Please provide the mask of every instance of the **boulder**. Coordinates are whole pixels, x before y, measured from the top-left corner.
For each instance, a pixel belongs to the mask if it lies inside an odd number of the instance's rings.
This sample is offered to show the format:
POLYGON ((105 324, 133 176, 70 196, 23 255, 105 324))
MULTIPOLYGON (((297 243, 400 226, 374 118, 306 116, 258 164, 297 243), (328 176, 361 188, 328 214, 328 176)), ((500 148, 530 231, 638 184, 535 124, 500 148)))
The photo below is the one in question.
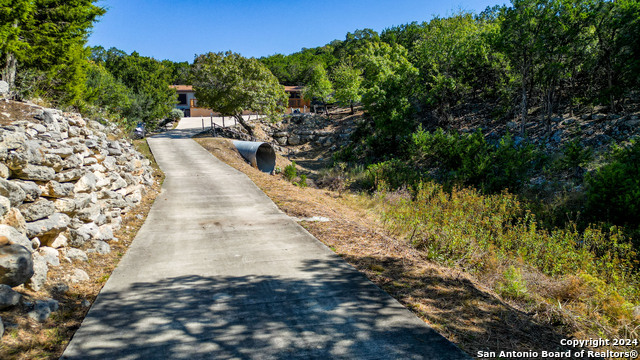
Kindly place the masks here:
POLYGON ((45 260, 48 265, 53 266, 55 267, 60 265, 59 255, 59 251, 52 247, 48 247, 44 246, 38 250, 38 252, 45 260))
POLYGON ((19 209, 26 221, 31 222, 36 221, 42 219, 51 215, 56 211, 54 203, 48 200, 42 198, 32 203, 25 203, 19 206, 19 209))
POLYGON ((15 245, 10 245, 0 246, 0 284, 5 284, 14 287, 25 283, 34 275, 34 266, 30 251, 23 246, 14 244, 15 245))
POLYGON ((71 246, 81 246, 87 241, 94 238, 98 235, 99 231, 99 227, 94 223, 88 223, 81 226, 77 229, 71 231, 72 236, 71 241, 71 246))
POLYGON ((64 163, 62 159, 59 155, 51 154, 45 154, 44 157, 43 161, 43 165, 50 167, 56 172, 60 172, 63 168, 64 163))
POLYGON ((9 226, 16 229, 22 234, 26 234, 26 222, 20 211, 16 208, 11 208, 4 216, 0 218, 0 224, 9 226))
MULTIPOLYGON (((83 160, 79 155, 75 154, 69 156, 64 160, 63 164, 63 168, 66 169, 76 169, 80 168, 83 164, 83 160)), ((71 151, 72 153, 72 149, 70 147, 71 151)))
POLYGON ((19 179, 25 180, 38 181, 48 181, 53 179, 55 175, 55 170, 51 168, 46 166, 34 165, 29 164, 12 172, 13 176, 19 179))
POLYGON ((9 84, 5 81, 0 81, 0 96, 5 96, 9 94, 9 84))
POLYGON ((61 183, 62 183, 74 181, 79 179, 83 176, 85 172, 81 169, 77 168, 73 169, 72 169, 60 172, 56 174, 55 173, 54 180, 61 183))
MULTIPOLYGON (((65 214, 55 213, 45 219, 29 223, 27 223, 27 236, 30 238, 37 237, 49 239, 48 238, 54 239, 58 234, 67 229, 71 221, 71 219, 65 214)), ((46 243, 49 241, 43 241, 46 243)))
POLYGON ((114 238, 113 230, 111 225, 103 225, 99 227, 99 232, 95 237, 97 240, 108 241, 114 238))
POLYGON ((80 269, 74 269, 72 274, 69 276, 69 280, 73 283, 77 283, 87 281, 90 279, 89 276, 84 270, 80 269))
POLYGON ((74 190, 75 193, 83 193, 90 192, 96 189, 97 179, 93 173, 87 173, 78 180, 75 185, 74 190))
POLYGON ((5 179, 6 179, 11 175, 11 171, 10 170, 5 164, 1 163, 0 164, 0 178, 5 179))
POLYGON ((41 196, 49 197, 54 198, 62 198, 71 196, 74 190, 74 183, 60 183, 56 181, 50 181, 40 187, 42 192, 41 196))
POLYGON ((27 287, 34 291, 40 291, 43 287, 47 279, 48 268, 47 261, 44 257, 37 253, 34 253, 32 257, 33 263, 33 267, 34 273, 32 277, 25 283, 27 287))
MULTIPOLYGON (((47 148, 45 151, 46 153, 60 156, 62 159, 66 159, 74 154, 73 148, 69 146, 64 145, 60 145, 54 148, 47 148)), ((66 160, 63 163, 63 167, 67 165, 66 160)))
POLYGON ((96 193, 95 197, 93 193, 87 194, 89 193, 79 193, 81 194, 76 194, 76 195, 73 200, 74 201, 76 210, 82 209, 89 206, 92 204, 97 202, 97 195, 96 193))
POLYGON ((64 213, 68 215, 70 215, 74 212, 76 208, 76 204, 73 200, 69 199, 61 198, 62 199, 57 199, 53 202, 56 212, 64 213))
POLYGON ((59 303, 55 300, 50 299, 46 300, 39 300, 35 302, 32 306, 34 309, 28 312, 28 316, 33 320, 39 322, 44 322, 50 317, 51 313, 57 311, 59 307, 59 303))
POLYGON ((56 249, 65 247, 68 245, 68 241, 67 237, 63 234, 59 234, 51 243, 52 244, 47 244, 51 247, 56 249))
POLYGON ((114 191, 123 188, 127 186, 127 182, 120 176, 114 173, 110 175, 110 181, 111 183, 110 190, 114 191))
POLYGON ((31 242, 25 235, 21 233, 16 229, 10 226, 0 224, 0 238, 4 237, 4 241, 0 242, 0 246, 5 245, 20 245, 28 249, 31 253, 32 246, 31 242))
POLYGON ((289 137, 288 140, 289 145, 296 146, 294 145, 299 145, 301 142, 301 137, 297 135, 293 135, 289 137))
POLYGON ((30 181, 25 181, 17 180, 13 182, 21 187, 25 194, 26 195, 24 201, 27 202, 31 202, 35 201, 39 198, 42 193, 42 191, 39 186, 35 183, 30 181))
POLYGON ((0 132, 0 147, 3 147, 9 150, 24 149, 26 146, 27 138, 24 132, 20 131, 6 131, 4 130, 0 132))
POLYGON ((88 261, 88 257, 85 252, 79 249, 75 248, 67 248, 66 251, 65 255, 68 259, 73 260, 88 261))
POLYGON ((82 209, 77 212, 76 217, 81 220, 87 222, 93 222, 100 216, 101 212, 101 208, 99 204, 92 204, 82 209))
POLYGON ((103 162, 102 161, 102 165, 108 170, 111 171, 115 171, 117 168, 116 159, 112 156, 107 156, 103 162))
POLYGON ((14 291, 9 285, 4 284, 0 284, 0 311, 13 307, 19 304, 21 296, 18 292, 14 291))
POLYGON ((1 218, 9 211, 11 207, 11 203, 9 199, 3 196, 0 196, 0 218, 1 218))
POLYGON ((93 248, 87 251, 90 252, 94 252, 103 255, 109 254, 111 251, 110 245, 106 243, 107 242, 96 240, 91 241, 93 248))
POLYGON ((6 180, 4 179, 0 179, 0 196, 4 196, 10 200, 12 206, 17 206, 22 203, 26 199, 26 195, 20 186, 13 181, 6 180))

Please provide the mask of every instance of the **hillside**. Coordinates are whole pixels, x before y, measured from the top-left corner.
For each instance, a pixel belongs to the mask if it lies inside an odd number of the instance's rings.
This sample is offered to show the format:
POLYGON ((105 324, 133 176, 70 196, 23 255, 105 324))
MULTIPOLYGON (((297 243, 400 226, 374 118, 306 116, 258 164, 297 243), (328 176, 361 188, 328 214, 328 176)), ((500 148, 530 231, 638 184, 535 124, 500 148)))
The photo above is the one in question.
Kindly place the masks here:
MULTIPOLYGON (((298 176, 288 182, 280 176, 268 176, 249 167, 224 139, 208 139, 205 133, 198 141, 216 156, 250 176, 284 211, 300 220, 304 227, 410 309, 472 355, 479 351, 522 350, 551 351, 549 344, 559 344, 559 339, 597 337, 636 336, 629 330, 640 320, 635 306, 638 283, 633 264, 635 253, 628 238, 619 233, 617 249, 606 244, 614 234, 593 226, 581 231, 561 225, 547 229, 544 224, 525 218, 534 196, 550 196, 560 188, 574 189, 574 196, 584 191, 578 182, 601 165, 614 140, 623 143, 638 135, 637 113, 620 117, 599 113, 578 115, 555 122, 554 131, 566 134, 556 141, 548 139, 542 132, 529 127, 531 135, 527 141, 543 148, 547 157, 562 158, 567 144, 576 140, 597 155, 576 174, 574 170, 538 173, 526 179, 526 185, 521 195, 502 194, 484 195, 471 188, 442 189, 432 178, 424 177, 422 188, 432 192, 428 195, 411 188, 389 189, 379 188, 370 194, 365 187, 372 171, 360 166, 342 165, 334 159, 349 146, 368 120, 365 114, 349 115, 346 110, 335 109, 330 116, 296 115, 277 123, 264 122, 255 124, 259 138, 272 144, 280 155, 276 166, 284 173, 294 160, 298 176), (607 272, 597 266, 619 266, 619 271, 607 272), (306 188, 300 187, 301 173, 309 177, 306 188), (599 248, 578 246, 583 242, 598 244, 599 248), (550 183, 547 189, 540 191, 542 180, 550 183)), ((455 119, 462 135, 481 129, 487 139, 505 134, 510 124, 478 120, 477 113, 455 119)))

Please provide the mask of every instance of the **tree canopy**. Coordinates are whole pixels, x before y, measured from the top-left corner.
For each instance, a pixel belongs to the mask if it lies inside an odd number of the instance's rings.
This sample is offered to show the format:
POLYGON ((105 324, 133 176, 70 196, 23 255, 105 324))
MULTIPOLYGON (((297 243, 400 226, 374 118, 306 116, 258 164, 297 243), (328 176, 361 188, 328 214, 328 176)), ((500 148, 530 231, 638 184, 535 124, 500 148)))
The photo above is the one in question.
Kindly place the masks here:
POLYGON ((317 64, 311 71, 311 75, 306 87, 304 88, 303 95, 305 99, 310 100, 316 99, 322 102, 325 108, 325 113, 327 110, 326 104, 332 99, 333 91, 333 86, 327 74, 325 67, 321 64, 317 64))
POLYGON ((239 54, 228 51, 224 53, 208 53, 197 56, 192 67, 193 83, 196 98, 201 106, 207 107, 226 116, 234 116, 252 136, 254 131, 244 120, 242 116, 243 111, 249 110, 273 117, 284 111, 288 98, 283 86, 279 84, 278 79, 271 73, 267 67, 254 58, 245 58, 239 54))
POLYGON ((16 81, 37 81, 36 87, 49 90, 50 96, 63 103, 74 103, 80 100, 85 85, 86 55, 85 46, 86 40, 93 23, 106 10, 93 4, 98 0, 1 0, 0 5, 0 57, 3 62, 2 77, 13 88, 16 81))

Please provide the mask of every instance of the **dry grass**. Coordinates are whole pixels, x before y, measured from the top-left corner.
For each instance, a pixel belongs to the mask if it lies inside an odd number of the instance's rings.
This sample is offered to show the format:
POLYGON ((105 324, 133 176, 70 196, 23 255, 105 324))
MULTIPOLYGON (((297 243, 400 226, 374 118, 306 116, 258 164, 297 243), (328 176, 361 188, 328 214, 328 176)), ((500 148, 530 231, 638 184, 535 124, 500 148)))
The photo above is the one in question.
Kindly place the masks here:
MULTIPOLYGON (((494 292, 485 287, 471 275, 427 261, 422 253, 405 243, 386 235, 376 215, 369 211, 374 204, 365 197, 347 194, 340 196, 331 191, 294 186, 279 176, 271 176, 253 168, 243 160, 228 140, 213 138, 196 139, 202 146, 224 162, 243 172, 267 194, 281 209, 291 216, 300 217, 324 216, 330 218, 331 222, 301 222, 306 229, 344 259, 365 274, 368 278, 403 304, 436 330, 474 357, 478 351, 550 351, 560 349, 560 340, 566 337, 561 330, 548 325, 547 319, 536 320, 535 313, 526 313, 513 304, 506 302, 494 292)), ((288 164, 285 158, 277 157, 278 166, 283 167, 288 164)))
POLYGON ((137 149, 151 160, 154 170, 155 185, 144 194, 140 205, 123 216, 122 228, 114 233, 118 241, 110 243, 112 252, 108 255, 88 254, 89 262, 75 261, 71 263, 61 260, 61 265, 57 267, 50 267, 47 282, 43 290, 35 293, 21 286, 15 289, 23 295, 23 301, 32 302, 39 299, 52 298, 59 301, 60 309, 56 312, 44 323, 39 323, 29 319, 23 310, 0 311, 0 315, 7 328, 0 344, 0 359, 6 360, 13 359, 19 360, 36 359, 55 359, 59 358, 84 318, 89 309, 82 304, 85 300, 93 302, 126 251, 144 222, 156 196, 159 192, 164 175, 160 172, 150 152, 145 140, 133 142, 137 149), (63 278, 75 268, 86 271, 91 280, 76 284, 67 283, 63 278), (55 285, 65 283, 69 286, 69 290, 63 293, 55 291, 55 285))

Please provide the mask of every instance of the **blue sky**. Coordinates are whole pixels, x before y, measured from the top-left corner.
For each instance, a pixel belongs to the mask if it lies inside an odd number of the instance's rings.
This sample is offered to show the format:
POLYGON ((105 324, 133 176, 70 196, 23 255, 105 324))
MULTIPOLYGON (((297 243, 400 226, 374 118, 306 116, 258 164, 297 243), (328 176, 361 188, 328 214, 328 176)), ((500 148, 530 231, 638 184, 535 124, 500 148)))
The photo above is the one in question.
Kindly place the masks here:
POLYGON ((307 48, 321 46, 335 39, 343 40, 347 32, 352 32, 357 29, 370 28, 380 32, 385 28, 414 21, 427 21, 435 15, 446 16, 460 10, 479 12, 490 6, 506 2, 493 0, 457 0, 452 1, 412 0, 383 1, 379 0, 322 0, 318 1, 300 0, 295 1, 265 0, 99 0, 98 5, 107 8, 107 12, 95 25, 88 42, 92 46, 115 47, 129 53, 135 50, 145 56, 151 56, 159 60, 186 61, 192 62, 196 54, 231 50, 248 57, 260 57, 277 53, 288 54, 307 48))

